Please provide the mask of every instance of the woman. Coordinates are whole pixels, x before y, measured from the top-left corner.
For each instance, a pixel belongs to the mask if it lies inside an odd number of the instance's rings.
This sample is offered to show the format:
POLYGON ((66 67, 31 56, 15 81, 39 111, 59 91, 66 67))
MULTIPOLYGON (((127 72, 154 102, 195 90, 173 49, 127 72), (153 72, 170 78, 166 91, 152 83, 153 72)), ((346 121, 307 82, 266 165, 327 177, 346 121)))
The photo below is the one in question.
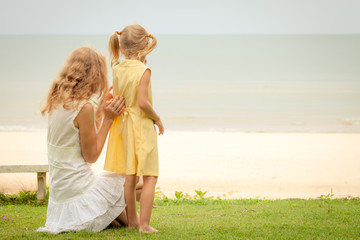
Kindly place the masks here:
POLYGON ((46 225, 38 229, 39 232, 57 233, 83 230, 97 232, 102 230, 110 224, 116 226, 127 224, 126 220, 124 196, 124 177, 114 173, 105 173, 97 175, 90 169, 90 164, 96 162, 103 148, 108 132, 113 121, 125 109, 125 100, 117 96, 114 100, 107 87, 107 75, 106 64, 104 56, 89 47, 82 47, 73 51, 66 61, 64 66, 50 88, 45 106, 42 110, 42 114, 48 113, 48 155, 50 182, 50 191, 46 225), (99 106, 95 106, 90 99, 95 96, 99 96, 100 100, 99 106))

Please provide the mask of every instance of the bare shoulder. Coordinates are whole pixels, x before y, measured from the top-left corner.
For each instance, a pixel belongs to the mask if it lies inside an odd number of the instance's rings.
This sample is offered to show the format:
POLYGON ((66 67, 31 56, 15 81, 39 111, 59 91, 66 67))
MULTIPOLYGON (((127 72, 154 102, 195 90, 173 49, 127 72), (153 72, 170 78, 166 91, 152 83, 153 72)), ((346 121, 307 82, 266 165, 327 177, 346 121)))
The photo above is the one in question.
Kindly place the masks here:
POLYGON ((140 84, 144 84, 147 85, 150 79, 151 75, 151 71, 148 67, 144 72, 140 80, 140 84))
POLYGON ((86 122, 90 119, 91 120, 93 120, 94 114, 94 109, 91 103, 86 103, 81 109, 80 111, 74 120, 74 123, 75 127, 79 128, 79 123, 86 122))
POLYGON ((144 72, 143 77, 145 76, 150 77, 151 76, 151 72, 150 68, 146 68, 144 72))
POLYGON ((85 104, 82 108, 79 113, 79 115, 85 115, 92 114, 94 113, 94 109, 92 104, 88 102, 88 103, 85 104))

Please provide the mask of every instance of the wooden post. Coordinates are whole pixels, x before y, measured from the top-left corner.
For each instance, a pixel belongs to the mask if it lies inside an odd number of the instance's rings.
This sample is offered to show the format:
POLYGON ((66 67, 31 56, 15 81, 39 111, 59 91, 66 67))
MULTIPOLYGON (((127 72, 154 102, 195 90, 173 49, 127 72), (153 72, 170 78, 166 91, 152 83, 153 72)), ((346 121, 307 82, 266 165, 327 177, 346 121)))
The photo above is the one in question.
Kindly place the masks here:
POLYGON ((37 195, 37 199, 39 200, 43 200, 45 199, 46 189, 46 172, 38 172, 37 175, 38 190, 37 195))

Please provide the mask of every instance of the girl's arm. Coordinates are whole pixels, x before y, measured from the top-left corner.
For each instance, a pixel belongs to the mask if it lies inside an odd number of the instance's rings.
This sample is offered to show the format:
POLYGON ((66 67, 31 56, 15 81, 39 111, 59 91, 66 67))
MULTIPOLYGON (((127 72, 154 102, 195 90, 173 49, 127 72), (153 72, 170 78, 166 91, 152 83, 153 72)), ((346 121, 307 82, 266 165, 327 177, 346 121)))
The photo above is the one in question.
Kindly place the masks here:
POLYGON ((148 117, 152 119, 159 129, 159 135, 164 133, 164 128, 159 116, 155 111, 148 100, 148 92, 151 73, 149 69, 146 69, 140 81, 138 89, 138 104, 140 108, 148 117))
POLYGON ((103 147, 106 140, 107 135, 114 118, 121 114, 125 107, 124 99, 117 96, 113 101, 109 102, 104 107, 104 120, 97 134, 94 125, 94 110, 93 106, 89 103, 85 104, 74 121, 75 126, 79 127, 80 135, 80 141, 82 156, 86 162, 93 163, 97 160, 101 153, 103 147))

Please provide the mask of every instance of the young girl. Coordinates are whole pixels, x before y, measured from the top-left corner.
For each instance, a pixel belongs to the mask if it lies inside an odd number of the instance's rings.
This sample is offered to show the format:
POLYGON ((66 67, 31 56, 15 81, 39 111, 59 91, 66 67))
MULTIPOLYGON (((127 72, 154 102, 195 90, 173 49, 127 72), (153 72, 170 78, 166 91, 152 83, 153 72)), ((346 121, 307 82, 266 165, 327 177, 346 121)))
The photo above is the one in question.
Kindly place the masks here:
POLYGON ((120 174, 111 173, 95 175, 89 165, 97 160, 101 152, 109 130, 114 118, 120 115, 124 108, 124 99, 116 98, 105 102, 108 94, 106 64, 105 57, 88 47, 81 47, 72 52, 60 73, 51 86, 48 95, 46 105, 42 110, 42 114, 48 113, 48 156, 50 180, 50 193, 45 227, 39 228, 39 232, 57 233, 82 230, 98 232, 102 230, 111 223, 116 226, 121 222, 126 224, 125 207, 123 190, 124 178, 120 174), (95 95, 102 97, 96 114, 90 100, 95 95), (95 128, 95 116, 103 115, 102 124, 95 128))
POLYGON ((110 37, 109 44, 110 53, 112 57, 112 67, 119 59, 119 53, 123 54, 126 59, 122 61, 117 65, 113 67, 113 78, 114 96, 124 96, 127 107, 122 115, 114 120, 110 132, 104 170, 126 174, 125 187, 125 200, 127 205, 128 227, 133 228, 139 227, 139 232, 147 233, 158 232, 149 225, 154 198, 155 189, 158 173, 158 155, 156 130, 154 124, 158 126, 159 130, 159 135, 164 133, 164 128, 159 116, 154 110, 152 106, 152 96, 150 80, 151 72, 149 68, 144 64, 146 55, 150 53, 157 45, 157 41, 155 37, 150 34, 140 25, 131 25, 126 27, 120 32, 116 32, 110 37), (143 187, 140 200, 140 222, 136 210, 136 201, 135 188, 137 176, 143 176, 143 187))

